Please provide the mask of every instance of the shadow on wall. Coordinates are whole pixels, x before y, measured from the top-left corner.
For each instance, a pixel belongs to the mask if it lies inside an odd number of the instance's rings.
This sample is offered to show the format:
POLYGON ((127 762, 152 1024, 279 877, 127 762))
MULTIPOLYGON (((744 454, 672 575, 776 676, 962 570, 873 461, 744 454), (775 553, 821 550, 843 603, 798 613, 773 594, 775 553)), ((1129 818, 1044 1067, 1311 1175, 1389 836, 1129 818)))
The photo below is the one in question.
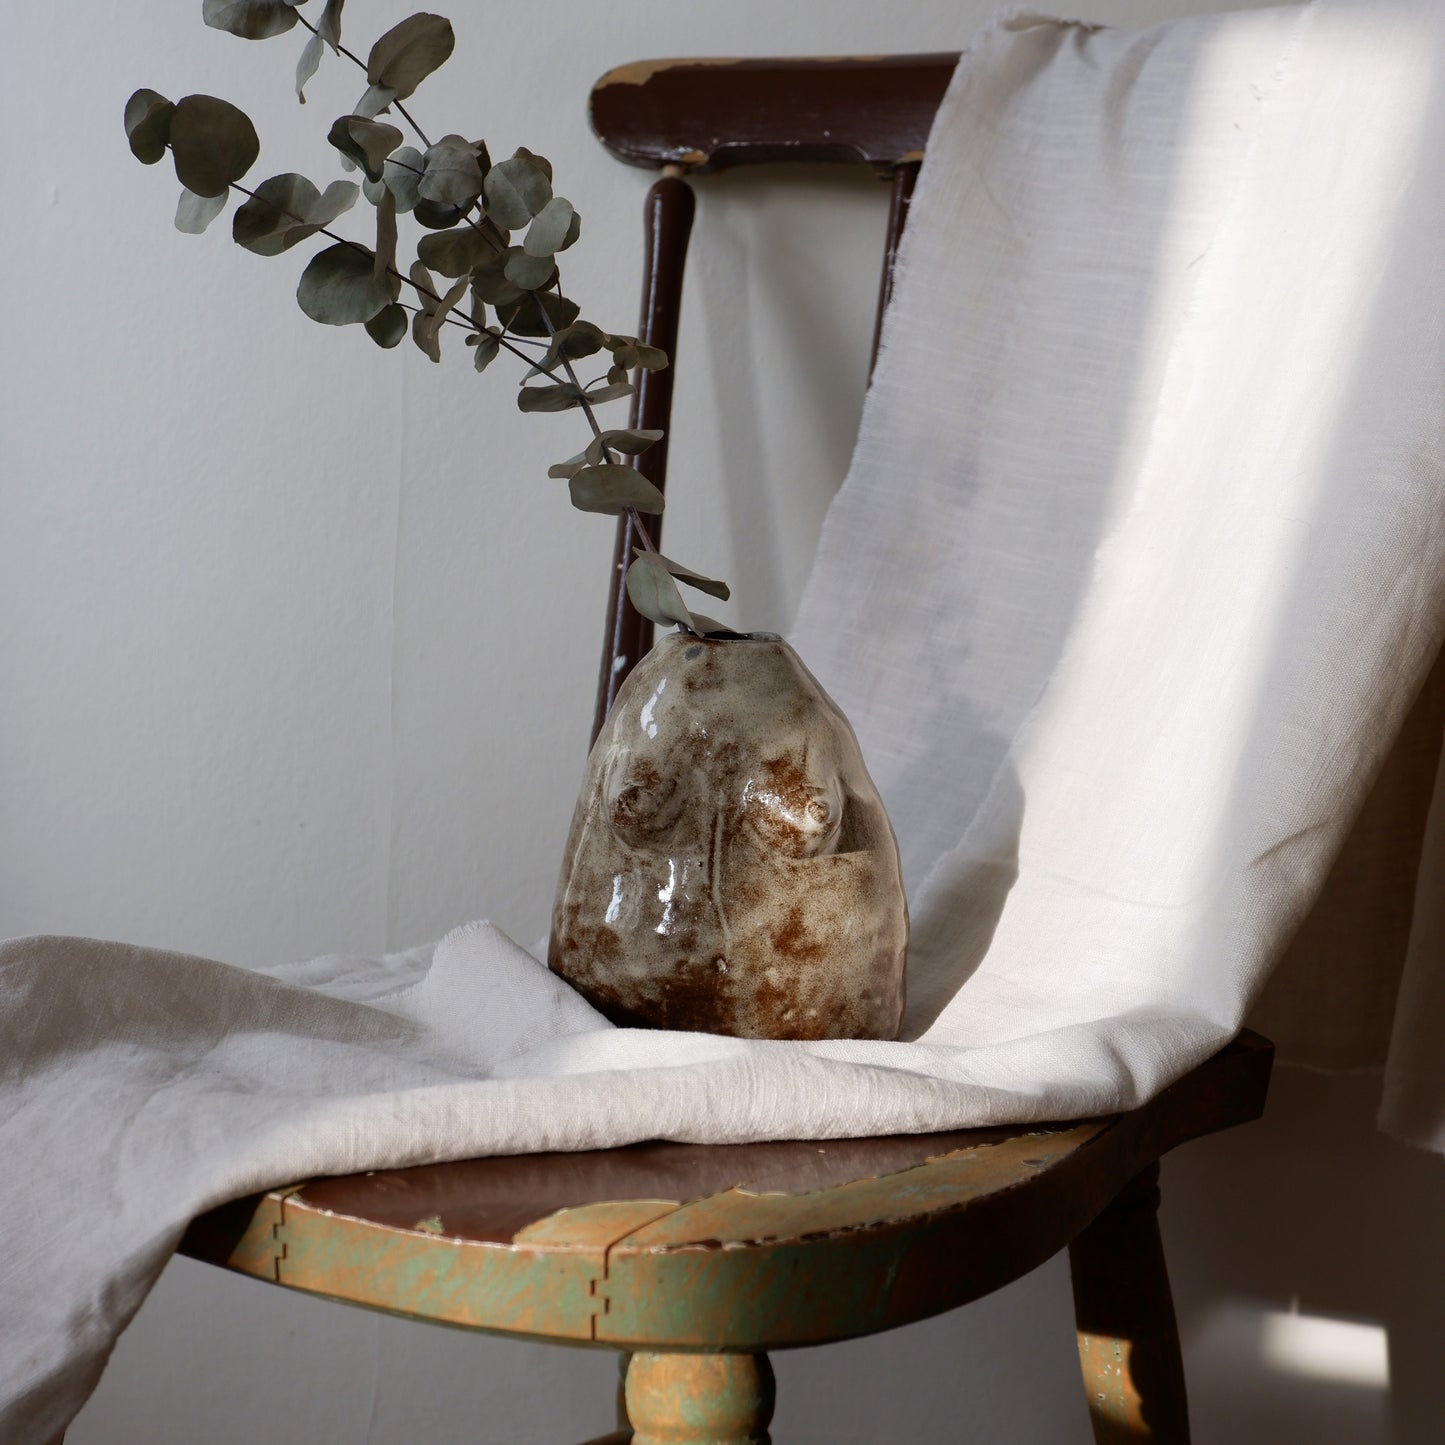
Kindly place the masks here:
POLYGON ((1196 1142, 1164 1161, 1163 1224, 1184 1348, 1196 1445, 1273 1445, 1296 1441, 1317 1445, 1435 1445, 1441 1434, 1440 1346, 1445 1337, 1445 1230, 1445 1159, 1406 1148, 1375 1131, 1381 1080, 1373 1074, 1334 1076, 1277 1068, 1266 1116, 1258 1124, 1196 1142))

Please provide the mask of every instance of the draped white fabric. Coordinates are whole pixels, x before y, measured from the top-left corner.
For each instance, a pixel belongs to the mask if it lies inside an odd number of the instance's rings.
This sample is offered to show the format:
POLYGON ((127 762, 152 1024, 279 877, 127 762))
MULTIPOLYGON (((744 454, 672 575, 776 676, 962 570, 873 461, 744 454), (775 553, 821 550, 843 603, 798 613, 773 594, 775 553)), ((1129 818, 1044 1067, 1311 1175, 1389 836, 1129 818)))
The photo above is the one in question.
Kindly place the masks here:
MULTIPOLYGON (((1133 35, 1015 14, 985 30, 962 61, 931 141, 855 462, 828 520, 794 640, 853 720, 900 834, 915 926, 907 1041, 789 1044, 616 1030, 487 924, 392 960, 324 959, 266 976, 195 958, 80 940, 23 940, 0 949, 0 1263, 0 1439, 47 1442, 76 1411, 191 1216, 222 1199, 306 1176, 495 1152, 601 1147, 654 1136, 716 1142, 925 1130, 1100 1113, 1139 1104, 1230 1036, 1314 899, 1440 645, 1445 623, 1445 338, 1439 241, 1445 227, 1445 19, 1429 0, 1317 4, 1182 22, 1133 35)), ((1445 1149, 1439 1053, 1445 815, 1419 806, 1408 843, 1426 841, 1422 919, 1402 970, 1392 1117, 1419 1142, 1445 1149)))

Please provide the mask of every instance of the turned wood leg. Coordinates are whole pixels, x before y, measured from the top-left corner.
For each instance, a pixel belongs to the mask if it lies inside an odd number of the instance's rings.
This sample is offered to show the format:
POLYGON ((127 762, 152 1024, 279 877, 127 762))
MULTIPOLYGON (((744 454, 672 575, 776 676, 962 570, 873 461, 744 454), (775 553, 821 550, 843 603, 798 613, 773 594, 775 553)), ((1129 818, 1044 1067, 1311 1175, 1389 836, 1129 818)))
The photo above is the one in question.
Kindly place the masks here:
POLYGON ((769 1445, 767 1426, 772 1416, 776 1389, 771 1366, 765 1354, 667 1354, 639 1352, 632 1356, 626 1379, 626 1406, 633 1430, 633 1445, 769 1445))
POLYGON ((1095 1440, 1100 1445, 1189 1445, 1187 1405, 1177 1329, 1158 1224, 1158 1163, 1139 1174, 1070 1246, 1078 1347, 1095 1440))

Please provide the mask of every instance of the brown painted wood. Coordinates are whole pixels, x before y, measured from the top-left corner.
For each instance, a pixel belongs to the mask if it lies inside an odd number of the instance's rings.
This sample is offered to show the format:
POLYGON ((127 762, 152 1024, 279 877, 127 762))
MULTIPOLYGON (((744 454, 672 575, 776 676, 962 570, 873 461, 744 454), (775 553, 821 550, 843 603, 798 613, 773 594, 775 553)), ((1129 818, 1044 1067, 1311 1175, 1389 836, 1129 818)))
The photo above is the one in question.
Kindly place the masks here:
POLYGON ((892 294, 898 251, 906 224, 920 166, 919 162, 909 162, 898 166, 892 173, 890 204, 879 296, 869 366, 870 379, 877 360, 882 334, 884 316, 892 294))
POLYGON ((1189 1433, 1186 1389, 1178 1334, 1158 1223, 1159 1167, 1157 1161, 1139 1174, 1069 1246, 1080 1360, 1096 1445, 1188 1445, 1189 1433))
MULTIPOLYGON (((675 361, 687 247, 695 213, 695 196, 686 182, 677 176, 665 176, 650 188, 645 205, 644 283, 638 334, 642 341, 661 348, 675 361)), ((619 517, 614 547, 597 696, 590 741, 595 742, 620 687, 640 658, 650 649, 654 636, 654 624, 636 611, 626 593, 623 579, 639 541, 630 513, 619 517)), ((639 371, 630 422, 632 426, 669 432, 675 369, 671 366, 659 372, 639 371)), ((669 437, 665 437, 635 460, 635 466, 665 493, 669 437)), ((644 520, 654 546, 660 545, 663 518, 658 514, 644 520)))
POLYGON ((957 53, 894 56, 761 59, 649 60, 613 69, 596 82, 590 101, 591 123, 601 142, 621 160, 649 168, 678 163, 693 172, 780 162, 863 164, 887 171, 921 155, 936 110, 951 78, 957 53))

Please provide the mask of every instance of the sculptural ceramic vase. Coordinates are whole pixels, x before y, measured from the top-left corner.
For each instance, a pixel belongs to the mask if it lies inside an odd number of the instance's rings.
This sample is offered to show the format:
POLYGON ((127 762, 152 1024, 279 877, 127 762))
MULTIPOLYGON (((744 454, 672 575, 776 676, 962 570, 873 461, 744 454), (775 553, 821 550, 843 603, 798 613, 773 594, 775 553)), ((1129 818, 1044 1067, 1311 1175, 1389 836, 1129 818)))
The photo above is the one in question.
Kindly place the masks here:
POLYGON ((773 1038, 895 1037, 902 1019, 908 924, 896 840, 848 722, 785 641, 767 634, 701 638, 680 631, 662 638, 626 681, 591 754, 563 860, 549 947, 549 965, 615 1023, 773 1038))

